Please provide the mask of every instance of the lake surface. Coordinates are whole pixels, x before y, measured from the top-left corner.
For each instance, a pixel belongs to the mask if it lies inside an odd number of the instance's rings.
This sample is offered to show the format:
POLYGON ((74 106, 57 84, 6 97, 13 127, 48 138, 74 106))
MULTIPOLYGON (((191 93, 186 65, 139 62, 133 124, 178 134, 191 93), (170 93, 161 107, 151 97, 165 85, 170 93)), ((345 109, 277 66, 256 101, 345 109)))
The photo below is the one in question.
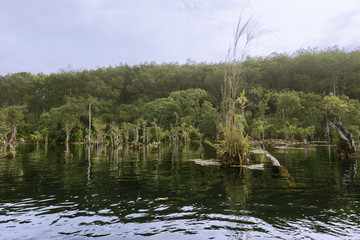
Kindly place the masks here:
POLYGON ((0 239, 86 239, 90 238, 109 239, 287 239, 360 239, 360 187, 359 160, 341 160, 333 147, 323 146, 284 150, 268 149, 289 172, 280 171, 272 167, 270 162, 259 155, 253 157, 256 163, 265 162, 265 170, 229 169, 219 166, 201 166, 190 160, 201 157, 213 158, 214 154, 208 147, 192 144, 178 147, 164 145, 159 149, 141 149, 137 153, 130 150, 111 151, 94 146, 89 150, 86 146, 70 145, 70 151, 65 153, 65 146, 42 146, 38 149, 32 146, 23 146, 19 148, 19 155, 13 160, 0 159, 0 239))

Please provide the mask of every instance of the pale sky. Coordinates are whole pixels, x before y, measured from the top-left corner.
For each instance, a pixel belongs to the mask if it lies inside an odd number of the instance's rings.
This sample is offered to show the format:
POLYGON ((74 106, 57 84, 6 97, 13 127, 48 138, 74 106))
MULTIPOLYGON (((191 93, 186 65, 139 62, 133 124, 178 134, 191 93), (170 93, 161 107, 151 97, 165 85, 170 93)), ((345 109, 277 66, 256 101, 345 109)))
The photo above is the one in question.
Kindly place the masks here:
POLYGON ((58 72, 61 68, 68 69, 91 69, 118 65, 122 63, 131 65, 154 61, 160 64, 172 62, 184 63, 189 59, 199 62, 225 62, 228 47, 232 40, 234 26, 242 11, 245 18, 252 16, 253 26, 258 36, 251 44, 248 54, 252 56, 266 56, 274 52, 291 54, 301 48, 317 47, 322 49, 336 45, 349 51, 360 48, 360 0, 355 0, 0 0, 0 75, 17 72, 46 73, 58 72))

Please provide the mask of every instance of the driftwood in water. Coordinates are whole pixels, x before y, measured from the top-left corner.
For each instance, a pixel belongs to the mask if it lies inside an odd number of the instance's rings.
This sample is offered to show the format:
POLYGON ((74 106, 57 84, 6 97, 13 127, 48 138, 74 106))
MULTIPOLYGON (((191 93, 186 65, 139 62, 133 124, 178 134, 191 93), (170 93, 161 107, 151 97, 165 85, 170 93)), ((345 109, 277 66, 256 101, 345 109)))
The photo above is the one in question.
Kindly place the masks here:
POLYGON ((350 154, 352 154, 356 152, 356 147, 355 142, 350 132, 342 126, 341 122, 334 122, 328 121, 328 122, 331 127, 336 133, 336 138, 337 150, 340 154, 344 154, 347 159, 350 154))
POLYGON ((199 158, 197 159, 192 159, 191 161, 195 162, 197 164, 204 166, 215 165, 220 166, 221 164, 222 163, 218 160, 214 159, 209 159, 207 160, 199 158))
POLYGON ((266 152, 265 156, 269 158, 272 162, 273 166, 275 166, 276 167, 281 166, 278 160, 267 152, 266 152))

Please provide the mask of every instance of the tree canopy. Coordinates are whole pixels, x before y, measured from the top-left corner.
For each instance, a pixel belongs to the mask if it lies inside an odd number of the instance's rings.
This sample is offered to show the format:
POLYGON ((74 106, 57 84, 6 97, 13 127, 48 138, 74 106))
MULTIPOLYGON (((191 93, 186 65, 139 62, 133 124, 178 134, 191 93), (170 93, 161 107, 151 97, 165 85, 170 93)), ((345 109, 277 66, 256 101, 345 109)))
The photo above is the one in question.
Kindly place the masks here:
MULTIPOLYGON (((94 116, 99 124, 105 124, 104 132, 110 132, 110 124, 115 123, 121 128, 126 123, 135 126, 140 119, 146 120, 150 135, 155 139, 155 126, 162 129, 164 135, 170 134, 172 128, 182 131, 181 126, 193 127, 206 138, 215 139, 221 135, 218 124, 221 118, 221 102, 223 98, 224 76, 227 67, 226 63, 199 63, 189 62, 182 65, 175 63, 162 64, 148 63, 131 66, 125 64, 91 70, 70 70, 49 74, 15 73, 0 77, 0 136, 3 143, 11 139, 11 124, 8 117, 9 113, 7 109, 17 106, 24 106, 17 124, 17 134, 22 138, 30 141, 34 133, 39 139, 39 134, 56 142, 75 141, 75 135, 86 137, 88 123, 88 104, 92 102, 94 116)), ((262 136, 269 138, 283 138, 287 128, 296 129, 293 137, 300 139, 304 136, 304 129, 313 127, 314 131, 309 137, 321 139, 326 137, 326 118, 340 115, 344 124, 355 131, 354 136, 359 137, 359 130, 360 68, 360 50, 348 52, 335 47, 323 50, 313 49, 301 49, 291 55, 274 53, 266 57, 248 57, 243 63, 239 75, 248 100, 244 112, 247 121, 244 125, 246 134, 255 138, 262 136), (349 103, 351 114, 336 105, 339 99, 349 103)), ((133 131, 128 131, 130 139, 133 131)))

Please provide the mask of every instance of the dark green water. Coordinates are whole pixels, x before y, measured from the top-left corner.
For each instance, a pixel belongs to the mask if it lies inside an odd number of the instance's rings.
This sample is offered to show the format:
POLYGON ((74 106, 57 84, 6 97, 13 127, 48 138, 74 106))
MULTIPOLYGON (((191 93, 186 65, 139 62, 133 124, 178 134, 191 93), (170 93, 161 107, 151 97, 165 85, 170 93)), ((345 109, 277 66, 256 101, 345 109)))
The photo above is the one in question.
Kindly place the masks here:
MULTIPOLYGON (((64 152, 65 146, 52 147, 36 149, 30 146, 20 147, 18 156, 12 160, 0 159, 0 239, 84 239, 97 237, 101 239, 239 239, 360 239, 360 187, 359 160, 341 161, 332 147, 311 147, 306 150, 288 150, 284 153, 276 153, 274 148, 270 150, 288 170, 291 175, 286 177, 269 163, 265 163, 265 170, 255 170, 225 169, 219 166, 202 166, 188 160, 203 156, 208 159, 213 155, 205 149, 194 144, 187 147, 182 146, 178 149, 167 146, 160 149, 133 151, 103 151, 94 147, 90 152, 90 162, 87 147, 71 145, 69 154, 64 152)), ((261 156, 257 156, 255 161, 264 161, 261 156)))

